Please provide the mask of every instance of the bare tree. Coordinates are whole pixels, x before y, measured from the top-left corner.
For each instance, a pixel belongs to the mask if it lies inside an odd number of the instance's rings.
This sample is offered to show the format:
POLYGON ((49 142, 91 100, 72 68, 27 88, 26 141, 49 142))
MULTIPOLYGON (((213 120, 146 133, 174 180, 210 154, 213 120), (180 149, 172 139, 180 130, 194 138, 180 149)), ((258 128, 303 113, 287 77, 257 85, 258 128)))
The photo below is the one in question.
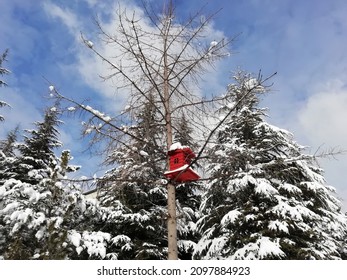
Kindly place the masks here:
MULTIPOLYGON (((105 140, 109 141, 108 149, 112 149, 120 145, 127 145, 127 139, 138 137, 130 131, 119 124, 121 119, 131 123, 132 118, 144 104, 151 102, 165 130, 166 151, 172 144, 174 135, 177 130, 174 124, 180 121, 184 112, 185 120, 198 131, 206 131, 206 120, 212 104, 223 97, 203 96, 197 91, 197 84, 202 75, 213 67, 217 61, 229 55, 227 48, 231 41, 221 37, 219 41, 207 41, 206 37, 211 21, 215 15, 204 17, 201 10, 187 20, 185 24, 179 24, 175 17, 175 9, 171 0, 163 6, 163 12, 159 15, 152 11, 152 7, 144 4, 145 15, 141 17, 133 12, 129 12, 119 7, 117 13, 118 17, 116 33, 112 35, 104 29, 100 20, 96 20, 97 25, 105 44, 111 45, 115 51, 111 57, 100 50, 82 34, 82 39, 86 46, 109 67, 109 73, 101 78, 105 80, 112 80, 119 90, 125 91, 128 97, 126 110, 117 117, 109 117, 91 107, 64 96, 55 91, 57 97, 71 102, 76 106, 92 115, 86 125, 86 132, 92 131, 94 135, 94 141, 105 140)), ((168 196, 168 216, 167 220, 168 234, 168 259, 177 259, 177 248, 175 183, 173 179, 167 184, 168 196)), ((146 145, 149 139, 136 139, 146 145)))

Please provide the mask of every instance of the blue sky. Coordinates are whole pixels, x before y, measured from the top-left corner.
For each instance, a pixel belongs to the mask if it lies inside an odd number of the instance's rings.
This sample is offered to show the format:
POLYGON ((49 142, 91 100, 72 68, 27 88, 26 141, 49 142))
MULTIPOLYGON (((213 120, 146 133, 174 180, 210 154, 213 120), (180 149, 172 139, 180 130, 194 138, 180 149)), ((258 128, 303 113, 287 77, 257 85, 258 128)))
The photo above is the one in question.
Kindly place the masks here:
MULTIPOLYGON (((347 150, 347 58, 345 49, 347 44, 347 3, 343 0, 277 0, 223 0, 206 1, 196 0, 176 0, 176 12, 179 17, 184 17, 195 12, 206 4, 204 13, 208 14, 221 9, 214 19, 211 32, 217 36, 237 37, 231 47, 232 55, 226 60, 218 64, 215 70, 206 77, 203 88, 216 94, 223 92, 230 79, 231 72, 240 67, 247 71, 256 73, 261 69, 265 76, 278 73, 273 79, 273 91, 263 101, 263 105, 269 108, 269 122, 292 132, 299 143, 308 147, 313 154, 318 148, 340 147, 347 150)), ((6 77, 9 87, 0 89, 0 99, 11 103, 12 109, 2 109, 2 113, 6 118, 6 122, 1 124, 0 137, 20 122, 22 128, 31 128, 33 122, 41 119, 42 110, 48 102, 48 79, 64 94, 81 100, 87 98, 105 110, 112 111, 112 104, 119 101, 114 99, 114 90, 111 85, 101 81, 98 77, 99 72, 106 71, 102 64, 96 62, 80 40, 81 31, 98 46, 97 29, 92 20, 97 14, 109 24, 116 1, 110 0, 101 1, 93 0, 59 0, 53 1, 15 0, 7 1, 1 0, 0 5, 0 52, 8 48, 10 52, 6 66, 13 73, 6 77)), ((94 162, 88 153, 81 154, 86 147, 84 142, 80 140, 80 118, 68 119, 62 129, 62 139, 66 148, 71 150, 75 158, 74 163, 81 164, 87 173, 94 169, 94 162)), ((321 160, 321 165, 326 171, 325 176, 328 183, 336 188, 338 196, 344 200, 345 208, 347 204, 347 180, 344 174, 347 169, 347 154, 340 156, 335 160, 321 160)), ((137 2, 123 0, 121 5, 132 9, 137 2)), ((159 8, 162 1, 153 1, 153 5, 159 8)))

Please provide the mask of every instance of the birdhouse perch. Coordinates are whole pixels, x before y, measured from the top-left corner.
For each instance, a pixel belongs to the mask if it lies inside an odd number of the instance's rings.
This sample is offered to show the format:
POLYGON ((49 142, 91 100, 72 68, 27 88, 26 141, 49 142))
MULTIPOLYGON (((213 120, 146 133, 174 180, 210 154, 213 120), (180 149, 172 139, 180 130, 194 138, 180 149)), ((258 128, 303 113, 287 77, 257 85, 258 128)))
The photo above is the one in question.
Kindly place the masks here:
POLYGON ((172 144, 168 152, 169 160, 169 171, 164 172, 164 176, 178 183, 182 183, 192 181, 197 181, 201 177, 189 166, 192 160, 196 157, 192 150, 186 146, 182 146, 179 142, 172 144))

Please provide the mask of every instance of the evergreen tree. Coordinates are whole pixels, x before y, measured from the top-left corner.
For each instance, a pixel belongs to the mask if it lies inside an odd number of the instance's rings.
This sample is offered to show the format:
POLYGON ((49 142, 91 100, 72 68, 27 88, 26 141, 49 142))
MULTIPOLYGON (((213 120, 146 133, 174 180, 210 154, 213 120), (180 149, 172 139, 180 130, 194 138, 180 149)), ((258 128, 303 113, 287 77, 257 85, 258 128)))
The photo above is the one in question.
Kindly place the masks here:
POLYGON ((208 186, 201 208, 203 216, 198 223, 202 236, 194 256, 198 259, 333 259, 341 257, 340 252, 341 244, 346 232, 346 218, 341 214, 340 203, 331 193, 335 190, 326 184, 322 170, 316 166, 315 157, 304 154, 304 148, 296 143, 290 133, 267 123, 265 119, 265 110, 258 108, 259 98, 266 90, 259 81, 244 73, 240 72, 235 78, 237 83, 229 85, 227 94, 231 102, 225 106, 225 110, 236 107, 218 131, 216 142, 210 150, 211 163, 209 167, 212 179, 208 186))
POLYGON ((194 131, 189 121, 184 113, 183 112, 181 116, 176 122, 175 127, 174 142, 179 142, 184 146, 188 146, 193 150, 197 149, 197 144, 192 135, 194 131))
POLYGON ((16 161, 16 155, 15 155, 17 148, 17 141, 18 127, 14 129, 14 130, 9 132, 5 140, 1 140, 0 143, 0 186, 6 179, 14 177, 16 173, 15 163, 16 161))
POLYGON ((196 228, 196 224, 200 216, 199 208, 201 201, 201 196, 203 185, 201 182, 187 182, 176 185, 176 194, 177 206, 178 220, 177 224, 178 230, 178 255, 179 259, 191 259, 197 243, 199 241, 200 235, 196 228))
POLYGON ((37 183, 28 183, 15 179, 7 179, 0 187, 0 198, 2 202, 0 214, 0 258, 11 259, 92 259, 117 258, 116 249, 122 241, 114 231, 112 235, 99 230, 111 223, 116 223, 121 216, 122 210, 121 205, 113 212, 99 206, 93 201, 86 200, 79 189, 71 185, 63 184, 60 179, 64 177, 67 169, 74 169, 66 164, 66 160, 69 156, 69 151, 63 151, 60 161, 53 162, 46 171, 47 176, 43 178, 37 183))
POLYGON ((56 161, 55 157, 54 150, 62 145, 60 141, 58 140, 59 134, 57 127, 61 122, 59 119, 59 111, 55 106, 50 108, 46 109, 43 121, 35 123, 36 129, 26 131, 29 135, 24 136, 24 143, 18 144, 18 149, 20 153, 17 158, 14 164, 15 170, 12 170, 15 175, 11 177, 28 183, 38 183, 43 178, 47 176, 46 172, 49 165, 56 161))
MULTIPOLYGON (((6 61, 7 53, 8 55, 8 50, 6 50, 0 57, 0 76, 2 76, 10 73, 10 71, 2 66, 3 62, 6 61)), ((9 106, 6 102, 0 100, 0 108, 2 107, 9 106)), ((0 80, 0 88, 1 86, 5 86, 7 85, 6 82, 1 79, 0 80)), ((3 121, 4 119, 4 118, 1 114, 0 116, 0 121, 3 121)))
MULTIPOLYGON (((114 229, 112 234, 101 231, 110 227, 116 229, 123 212, 122 204, 114 205, 113 210, 100 207, 95 201, 86 200, 77 186, 66 183, 67 172, 75 171, 78 167, 69 165, 70 151, 63 151, 59 158, 54 155, 54 148, 59 146, 57 124, 59 124, 55 107, 46 111, 44 122, 36 122, 37 130, 31 130, 31 138, 27 137, 24 144, 20 146, 20 155, 9 156, 0 150, 0 157, 7 163, 12 163, 11 168, 4 168, 1 164, 0 199, 0 258, 13 259, 117 259, 117 252, 127 249, 129 238, 123 235, 118 235, 114 229)), ((3 145, 4 148, 10 145, 3 145)))
POLYGON ((99 198, 102 206, 113 206, 115 202, 119 201, 127 208, 127 213, 124 218, 120 231, 131 239, 132 250, 126 252, 120 257, 124 259, 162 259, 166 258, 167 248, 165 218, 166 195, 167 195, 165 186, 160 180, 164 169, 163 162, 165 155, 163 151, 163 141, 162 130, 157 118, 153 104, 150 99, 139 113, 135 117, 135 124, 126 128, 136 137, 127 141, 127 143, 119 148, 116 148, 106 161, 111 164, 116 164, 116 167, 106 172, 101 184, 99 184, 99 198), (145 146, 141 140, 145 140, 145 146))
POLYGON ((0 140, 0 150, 7 156, 15 156, 15 152, 17 148, 17 140, 19 131, 19 127, 17 126, 16 128, 8 133, 6 139, 4 140, 0 140))
POLYGON ((36 130, 26 130, 31 136, 25 136, 24 145, 20 146, 19 148, 23 157, 32 157, 41 160, 45 163, 47 163, 52 155, 54 155, 54 149, 62 146, 61 142, 58 139, 59 133, 57 127, 62 123, 59 119, 59 111, 57 107, 52 107, 45 110, 44 120, 41 122, 36 122, 36 130))

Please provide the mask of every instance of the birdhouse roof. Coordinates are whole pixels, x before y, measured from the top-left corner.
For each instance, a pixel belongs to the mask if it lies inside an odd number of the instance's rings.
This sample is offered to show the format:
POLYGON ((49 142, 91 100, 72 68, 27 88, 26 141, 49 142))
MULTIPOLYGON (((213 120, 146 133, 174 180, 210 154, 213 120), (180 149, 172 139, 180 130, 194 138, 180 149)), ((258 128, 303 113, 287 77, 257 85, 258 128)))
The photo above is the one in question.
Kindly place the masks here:
POLYGON ((173 151, 179 149, 190 148, 187 146, 180 145, 182 144, 180 142, 176 142, 174 143, 170 146, 169 151, 173 151))

